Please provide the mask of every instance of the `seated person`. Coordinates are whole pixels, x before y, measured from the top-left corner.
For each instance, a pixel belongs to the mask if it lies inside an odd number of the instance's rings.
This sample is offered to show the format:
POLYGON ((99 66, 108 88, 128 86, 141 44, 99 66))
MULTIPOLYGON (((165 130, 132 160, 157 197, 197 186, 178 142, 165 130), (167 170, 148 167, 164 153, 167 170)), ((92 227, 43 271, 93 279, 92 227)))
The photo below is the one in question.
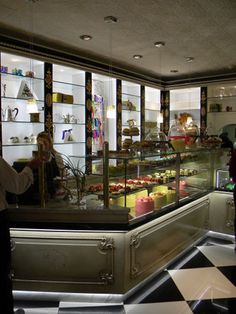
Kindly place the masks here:
POLYGON ((52 138, 50 134, 44 131, 38 134, 37 139, 37 144, 40 145, 41 143, 45 161, 45 166, 46 170, 45 173, 47 181, 46 183, 47 191, 51 199, 55 196, 56 192, 59 187, 55 180, 56 177, 60 177, 63 178, 65 174, 66 176, 65 169, 63 159, 60 153, 55 150, 53 146, 53 142, 52 138))
MULTIPOLYGON (((37 137, 37 145, 42 144, 43 157, 45 168, 45 181, 46 201, 55 197, 58 190, 63 190, 56 179, 59 177, 63 177, 64 171, 64 166, 63 159, 60 153, 56 151, 53 147, 53 142, 51 137, 49 133, 45 132, 40 132, 37 137)), ((38 169, 33 171, 34 179, 34 184, 24 193, 18 196, 17 195, 17 199, 13 196, 8 196, 8 201, 11 203, 16 203, 24 205, 40 205, 39 184, 39 176, 38 169)), ((25 164, 21 162, 14 162, 13 166, 19 173, 25 165, 25 164)), ((64 196, 66 196, 65 189, 64 190, 64 196)))
POLYGON ((233 147, 233 142, 229 139, 228 134, 227 132, 224 132, 220 134, 219 137, 220 137, 222 141, 221 146, 223 148, 230 148, 232 151, 233 147))

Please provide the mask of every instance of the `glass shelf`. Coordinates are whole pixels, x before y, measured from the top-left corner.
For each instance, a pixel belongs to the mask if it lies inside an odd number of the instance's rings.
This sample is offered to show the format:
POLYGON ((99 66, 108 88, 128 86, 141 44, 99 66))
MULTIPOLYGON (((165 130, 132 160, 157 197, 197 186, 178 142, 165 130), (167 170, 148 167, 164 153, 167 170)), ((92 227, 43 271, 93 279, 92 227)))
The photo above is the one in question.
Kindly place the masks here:
POLYGON ((86 124, 84 123, 78 123, 68 122, 70 123, 62 122, 54 122, 54 124, 61 125, 75 125, 82 126, 80 125, 84 126, 86 124))
POLYGON ((37 146, 37 144, 33 143, 28 143, 20 142, 18 143, 14 143, 4 144, 1 146, 5 147, 9 147, 24 146, 37 146))
POLYGON ((53 83, 59 84, 72 86, 81 88, 85 88, 85 85, 77 84, 69 82, 55 81, 54 79, 53 83))
POLYGON ((44 80, 43 78, 35 77, 31 77, 22 75, 18 75, 10 73, 0 72, 0 73, 2 77, 3 78, 7 80, 13 80, 13 79, 17 80, 21 80, 23 79, 27 81, 38 81, 43 82, 44 80))
POLYGON ((220 100, 234 98, 236 97, 236 95, 230 95, 228 96, 216 96, 206 98, 209 100, 220 100))
POLYGON ((85 142, 71 141, 67 142, 55 142, 52 144, 57 145, 61 145, 76 144, 85 144, 85 142))
POLYGON ((13 124, 17 123, 21 123, 20 124, 22 123, 33 124, 43 124, 45 123, 40 121, 38 122, 25 121, 21 120, 23 121, 2 121, 2 123, 15 123, 13 124))
POLYGON ((140 95, 136 95, 128 93, 122 93, 122 95, 133 97, 140 98, 140 95))
MULTIPOLYGON (((22 98, 10 97, 6 97, 2 96, 2 98, 1 96, 2 100, 12 100, 23 101, 27 101, 31 98, 22 98)), ((35 99, 37 103, 38 102, 45 102, 43 100, 39 100, 35 99)))
POLYGON ((125 111, 130 113, 133 112, 140 113, 140 110, 135 110, 123 109, 122 107, 122 111, 125 111))
POLYGON ((73 104, 69 103, 65 103, 57 102, 53 102, 53 104, 61 106, 69 106, 67 105, 72 106, 80 106, 85 107, 85 105, 83 104, 79 104, 71 103, 73 104))

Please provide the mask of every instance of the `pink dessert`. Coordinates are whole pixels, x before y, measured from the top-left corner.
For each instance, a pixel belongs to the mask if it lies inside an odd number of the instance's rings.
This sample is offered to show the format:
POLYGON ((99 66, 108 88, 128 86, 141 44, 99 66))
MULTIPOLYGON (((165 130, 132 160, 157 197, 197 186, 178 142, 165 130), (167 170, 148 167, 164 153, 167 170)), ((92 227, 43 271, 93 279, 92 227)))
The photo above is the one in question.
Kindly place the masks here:
POLYGON ((187 185, 186 181, 184 180, 180 180, 179 185, 180 190, 186 189, 185 188, 187 185))
POLYGON ((136 200, 135 208, 136 214, 136 216, 139 216, 145 214, 154 210, 154 202, 152 198, 148 196, 141 196, 143 197, 138 197, 136 200))

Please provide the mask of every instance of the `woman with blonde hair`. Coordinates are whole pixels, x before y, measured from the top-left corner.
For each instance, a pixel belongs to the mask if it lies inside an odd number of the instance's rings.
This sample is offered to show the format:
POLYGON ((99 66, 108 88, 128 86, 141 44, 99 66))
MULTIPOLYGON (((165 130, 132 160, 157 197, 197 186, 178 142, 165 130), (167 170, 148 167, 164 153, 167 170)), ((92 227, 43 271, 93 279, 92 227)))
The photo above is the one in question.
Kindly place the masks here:
POLYGON ((43 131, 44 132, 40 132, 37 136, 37 142, 38 146, 40 144, 42 145, 42 149, 45 155, 47 160, 45 160, 49 162, 53 159, 55 159, 56 165, 57 166, 61 177, 63 177, 64 173, 64 164, 63 159, 61 155, 58 151, 54 149, 53 144, 53 140, 49 132, 43 131))

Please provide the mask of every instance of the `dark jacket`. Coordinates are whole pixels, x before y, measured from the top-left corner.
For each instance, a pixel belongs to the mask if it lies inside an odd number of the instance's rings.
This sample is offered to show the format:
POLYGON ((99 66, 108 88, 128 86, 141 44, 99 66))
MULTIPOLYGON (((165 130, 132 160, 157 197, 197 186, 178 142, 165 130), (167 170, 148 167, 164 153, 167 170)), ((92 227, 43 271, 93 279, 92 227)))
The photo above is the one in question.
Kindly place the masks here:
POLYGON ((236 149, 233 149, 231 153, 231 157, 229 163, 229 174, 233 181, 234 182, 236 183, 236 149))

